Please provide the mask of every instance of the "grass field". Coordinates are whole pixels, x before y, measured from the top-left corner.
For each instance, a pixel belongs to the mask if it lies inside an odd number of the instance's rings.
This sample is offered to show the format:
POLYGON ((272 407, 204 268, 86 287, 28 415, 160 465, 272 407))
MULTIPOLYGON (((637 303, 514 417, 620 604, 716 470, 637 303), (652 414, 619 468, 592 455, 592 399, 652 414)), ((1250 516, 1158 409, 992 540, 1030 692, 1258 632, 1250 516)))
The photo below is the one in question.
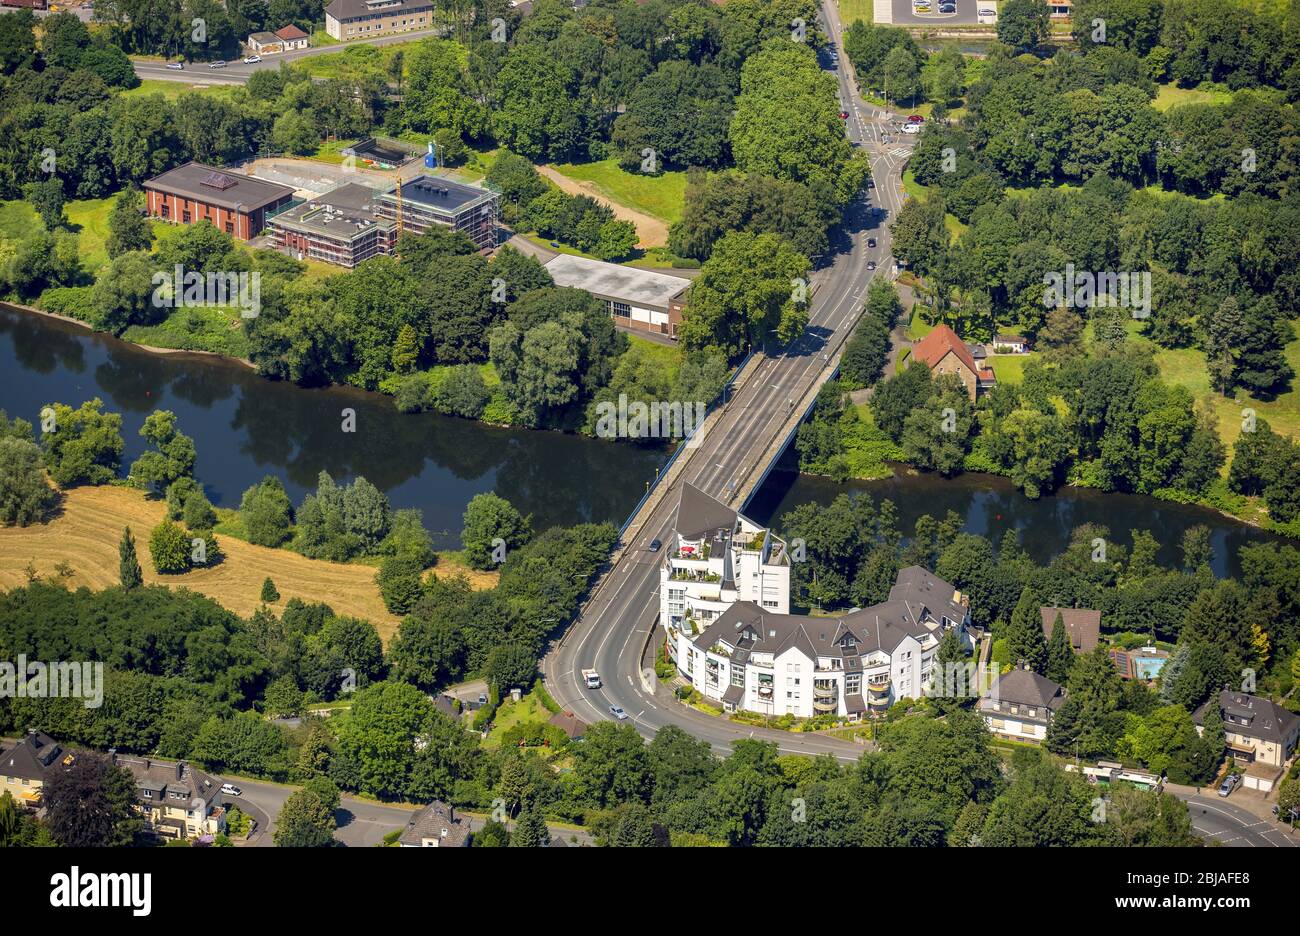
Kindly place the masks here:
MULTIPOLYGON (((79 237, 79 252, 86 271, 93 275, 109 263, 105 243, 108 233, 108 216, 116 198, 116 194, 100 199, 73 200, 66 203, 65 212, 72 230, 79 237)), ((41 223, 33 207, 23 200, 0 201, 0 237, 13 240, 24 240, 41 227, 41 223)), ((179 230, 179 226, 156 220, 152 222, 157 244, 179 230)))
POLYGON ((0 587, 10 588, 27 583, 25 569, 30 562, 42 576, 56 578, 55 565, 67 560, 75 574, 61 580, 69 586, 102 589, 119 583, 117 544, 124 526, 132 527, 145 582, 186 588, 207 595, 238 615, 248 616, 258 608, 262 581, 270 575, 282 597, 277 609, 293 596, 309 602, 325 599, 336 613, 364 618, 374 624, 386 642, 395 633, 398 619, 387 612, 375 583, 375 568, 362 565, 345 565, 309 559, 292 552, 255 546, 228 536, 218 536, 225 558, 214 566, 180 575, 160 576, 153 572, 148 549, 149 531, 164 518, 166 505, 132 489, 107 486, 74 488, 65 493, 61 511, 47 523, 26 528, 0 527, 0 587))
POLYGON ((589 183, 602 195, 612 201, 670 223, 680 220, 683 211, 686 180, 686 172, 666 172, 659 176, 625 172, 615 159, 611 158, 599 162, 580 164, 565 164, 552 166, 557 172, 576 181, 589 183))
POLYGON ((987 359, 997 378, 998 382, 1013 385, 1019 384, 1023 381, 1024 371, 1027 364, 1039 356, 1036 352, 1022 355, 990 355, 987 359))
POLYGON ((536 692, 531 692, 521 698, 520 702, 506 701, 499 708, 493 720, 493 725, 484 744, 486 748, 500 747, 502 735, 508 730, 518 724, 532 722, 547 722, 552 714, 545 708, 536 692))
POLYGON ((179 81, 152 79, 143 79, 139 86, 119 92, 124 96, 139 97, 160 94, 168 101, 174 101, 183 93, 192 92, 226 96, 230 96, 243 85, 226 83, 216 84, 189 84, 179 81))
POLYGON ((1152 105, 1157 110, 1163 112, 1177 106, 1196 103, 1204 103, 1221 104, 1229 102, 1232 96, 1228 91, 1216 89, 1186 89, 1171 85, 1165 84, 1159 86, 1157 96, 1152 105))
POLYGON ((855 20, 861 20, 867 24, 873 24, 873 0, 838 0, 839 13, 842 26, 847 29, 855 20))

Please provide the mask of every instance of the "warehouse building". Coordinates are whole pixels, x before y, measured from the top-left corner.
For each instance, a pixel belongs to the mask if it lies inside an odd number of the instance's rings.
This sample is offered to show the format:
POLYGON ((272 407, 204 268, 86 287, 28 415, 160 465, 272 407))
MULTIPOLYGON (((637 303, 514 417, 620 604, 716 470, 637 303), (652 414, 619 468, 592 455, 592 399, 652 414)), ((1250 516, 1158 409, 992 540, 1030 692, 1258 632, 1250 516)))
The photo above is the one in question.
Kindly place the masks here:
POLYGON ((617 324, 623 327, 664 335, 676 339, 690 280, 666 274, 561 253, 544 265, 556 285, 582 289, 603 300, 617 324))
POLYGON ((189 162, 143 183, 149 216, 186 225, 208 220, 220 230, 242 240, 251 240, 263 230, 267 215, 293 204, 294 191, 291 187, 245 175, 226 171, 195 162, 189 162))

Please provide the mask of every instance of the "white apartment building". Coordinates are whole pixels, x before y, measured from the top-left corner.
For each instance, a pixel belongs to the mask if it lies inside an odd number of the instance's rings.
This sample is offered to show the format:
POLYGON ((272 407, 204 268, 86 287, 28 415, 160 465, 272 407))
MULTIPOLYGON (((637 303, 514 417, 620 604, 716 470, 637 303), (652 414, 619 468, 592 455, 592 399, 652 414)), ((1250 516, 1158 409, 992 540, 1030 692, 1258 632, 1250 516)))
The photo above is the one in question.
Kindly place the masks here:
POLYGON ((686 482, 681 490, 673 540, 667 545, 661 569, 660 596, 660 619, 671 632, 698 635, 737 601, 747 601, 771 612, 785 614, 789 612, 790 562, 786 544, 768 530, 686 482))
POLYGON ((776 716, 788 714, 807 719, 823 713, 856 718, 882 712, 899 699, 919 697, 926 692, 939 643, 947 629, 960 628, 965 642, 970 621, 969 599, 925 569, 915 566, 901 570, 887 602, 829 618, 789 614, 790 558, 784 542, 735 511, 688 485, 683 488, 676 527, 676 542, 667 552, 661 574, 661 618, 677 668, 705 697, 720 702, 726 711, 745 710, 776 716))

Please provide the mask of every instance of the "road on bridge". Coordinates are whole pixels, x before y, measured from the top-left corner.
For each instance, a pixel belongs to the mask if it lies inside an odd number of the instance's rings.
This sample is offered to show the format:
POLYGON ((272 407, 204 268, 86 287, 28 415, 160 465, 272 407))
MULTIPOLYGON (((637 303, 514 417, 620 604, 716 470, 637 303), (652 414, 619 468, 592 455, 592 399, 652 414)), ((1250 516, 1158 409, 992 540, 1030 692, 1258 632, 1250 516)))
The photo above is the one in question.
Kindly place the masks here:
MULTIPOLYGON (((814 275, 816 289, 810 308, 810 323, 803 336, 775 356, 756 355, 731 398, 678 460, 658 497, 650 500, 625 533, 624 544, 572 626, 542 662, 547 686, 557 700, 587 721, 610 717, 609 706, 621 706, 643 734, 650 735, 668 724, 676 724, 724 752, 739 738, 754 737, 775 741, 783 753, 830 754, 848 761, 859 757, 862 745, 823 736, 751 728, 681 706, 642 669, 642 652, 657 625, 660 555, 647 547, 653 538, 669 543, 678 492, 685 481, 724 501, 739 501, 762 472, 764 455, 789 433, 790 424, 837 363, 839 349, 857 321, 867 287, 875 276, 889 276, 890 238, 885 222, 903 206, 901 175, 908 149, 886 135, 897 116, 863 103, 856 91, 850 61, 841 53, 837 77, 848 137, 870 154, 876 187, 851 206, 832 246, 833 259, 814 275), (581 683, 580 670, 595 667, 604 677, 604 688, 590 691, 581 683), (868 248, 868 237, 875 237, 876 247, 868 248)), ((834 5, 823 5, 823 16, 837 47, 840 43, 840 26, 834 5)))

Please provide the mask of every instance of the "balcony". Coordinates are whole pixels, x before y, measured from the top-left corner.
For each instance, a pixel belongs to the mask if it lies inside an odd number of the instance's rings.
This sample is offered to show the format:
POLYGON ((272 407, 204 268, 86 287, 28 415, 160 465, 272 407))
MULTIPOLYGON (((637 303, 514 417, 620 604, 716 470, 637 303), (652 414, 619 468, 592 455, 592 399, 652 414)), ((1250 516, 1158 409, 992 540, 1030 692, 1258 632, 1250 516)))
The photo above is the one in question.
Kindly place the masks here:
POLYGON ((826 698, 814 697, 812 701, 812 707, 815 712, 824 713, 836 712, 838 708, 838 699, 834 698, 826 698))
POLYGON ((836 682, 827 680, 814 681, 813 690, 815 696, 823 697, 838 698, 838 686, 836 682))
POLYGON ((669 574, 669 581, 700 583, 721 583, 721 575, 698 570, 673 567, 669 574))

